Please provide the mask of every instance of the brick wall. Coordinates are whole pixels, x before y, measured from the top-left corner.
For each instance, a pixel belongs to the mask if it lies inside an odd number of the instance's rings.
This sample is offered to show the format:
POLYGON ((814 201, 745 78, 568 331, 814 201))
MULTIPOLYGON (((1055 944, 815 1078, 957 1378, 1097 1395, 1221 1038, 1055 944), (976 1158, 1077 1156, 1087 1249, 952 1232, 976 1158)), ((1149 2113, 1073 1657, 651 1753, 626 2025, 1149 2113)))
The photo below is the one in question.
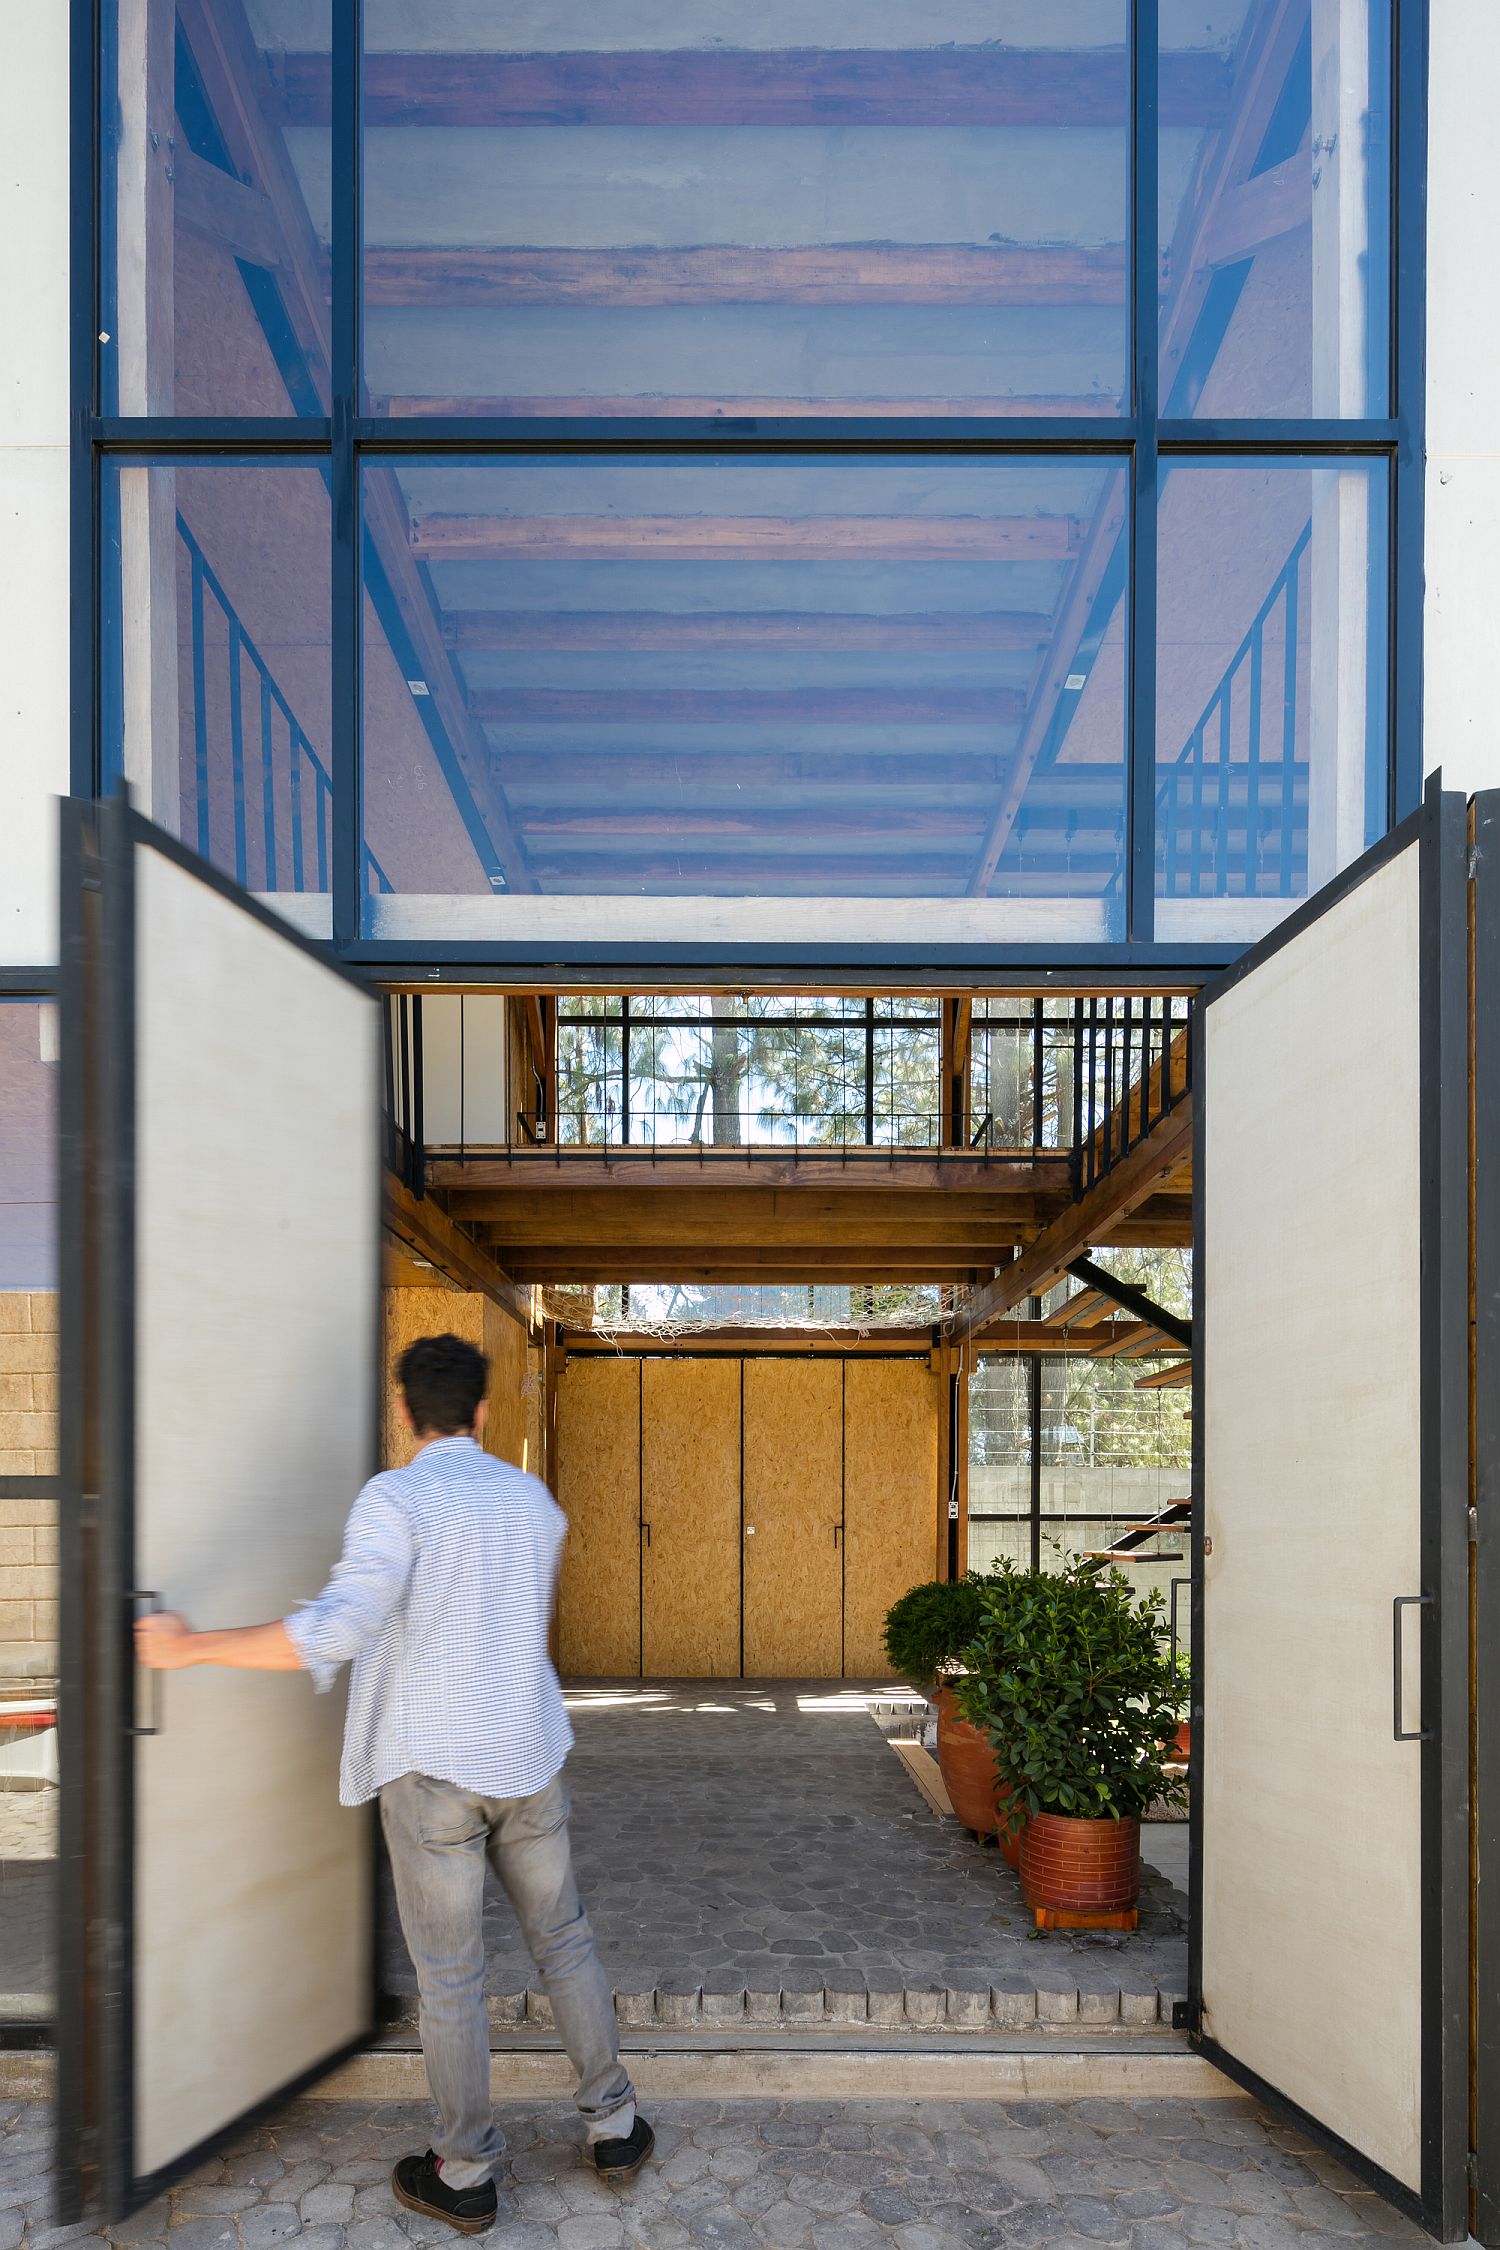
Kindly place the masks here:
MULTIPOLYGON (((57 1667, 57 1508, 53 1498, 14 1494, 0 1496, 0 1685, 54 1681, 57 1667)), ((48 1292, 0 1292, 0 1478, 49 1477, 56 1474, 57 1343, 55 1294, 48 1292)))

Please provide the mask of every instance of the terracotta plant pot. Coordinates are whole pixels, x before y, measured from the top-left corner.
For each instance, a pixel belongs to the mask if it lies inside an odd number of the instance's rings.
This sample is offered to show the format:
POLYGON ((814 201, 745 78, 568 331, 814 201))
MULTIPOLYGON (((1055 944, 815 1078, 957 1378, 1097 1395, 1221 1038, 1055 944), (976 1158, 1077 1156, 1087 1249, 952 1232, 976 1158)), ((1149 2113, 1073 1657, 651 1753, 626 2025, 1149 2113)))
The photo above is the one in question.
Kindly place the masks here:
POLYGON ((1042 1812, 1028 1823, 1020 1838, 1020 1870, 1023 1892, 1029 1906, 1077 1914, 1114 1913, 1135 1908, 1140 1888, 1140 1832, 1138 1819, 1082 1819, 1042 1812))
MULTIPOLYGON (((937 1693, 938 1722, 937 1753, 939 1766, 955 1813, 963 1825, 984 1837, 999 1830, 1002 1807, 1008 1795, 997 1776, 994 1752, 986 1733, 959 1715, 950 1689, 943 1687, 937 1693)), ((1019 1866, 1019 1840, 1001 1833, 999 1837, 1001 1851, 1012 1866, 1019 1866)))
POLYGON ((1175 1737, 1175 1749, 1177 1759, 1184 1763, 1190 1762, 1191 1752, 1191 1720, 1183 1720, 1177 1727, 1175 1737))

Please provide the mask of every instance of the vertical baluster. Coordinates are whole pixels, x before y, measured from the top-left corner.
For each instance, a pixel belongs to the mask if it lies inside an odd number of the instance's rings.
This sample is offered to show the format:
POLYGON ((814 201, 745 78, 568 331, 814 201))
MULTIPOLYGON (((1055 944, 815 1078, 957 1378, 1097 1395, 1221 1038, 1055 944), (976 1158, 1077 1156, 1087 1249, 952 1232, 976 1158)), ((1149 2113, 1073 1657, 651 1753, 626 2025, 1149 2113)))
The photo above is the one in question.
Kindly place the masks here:
POLYGON ((300 893, 305 889, 304 866, 300 731, 293 721, 289 726, 289 773, 293 890, 300 893))
POLYGON ((1032 1105, 1033 1150, 1040 1150, 1043 1145, 1045 1120, 1044 1111, 1045 1092, 1044 1085, 1044 1018, 1043 1001, 1038 997, 1033 1004, 1033 1099, 1032 1105))
POLYGON ((1180 812, 1178 779, 1179 767, 1166 768, 1160 795, 1162 813, 1165 823, 1165 841, 1163 859, 1162 896, 1176 897, 1179 863, 1179 844, 1178 827, 1180 812))
POLYGON ((1122 1051, 1121 1074, 1123 1108, 1122 1115, 1121 1142, 1119 1154, 1123 1156, 1133 1144, 1134 1136, 1131 1130, 1131 1078, 1132 1036, 1134 1024, 1134 996, 1126 994, 1124 1002, 1124 1021, 1122 1031, 1122 1051))
POLYGON ((399 1077, 403 1156, 402 1177, 408 1187, 412 1186, 411 1139, 412 1094, 411 1049, 408 995, 399 995, 399 1077))
POLYGON ((1247 896, 1258 895, 1260 858, 1260 805, 1262 709, 1262 680, 1265 619, 1261 615, 1252 637, 1249 660, 1249 700, 1246 790, 1245 866, 1244 891, 1247 896))
POLYGON ((1294 562, 1285 577, 1285 639, 1283 693, 1283 759, 1281 801, 1281 830, 1278 896, 1293 896, 1294 874, 1295 766, 1299 607, 1298 600, 1298 564, 1294 562))
POLYGON ((1114 1076, 1115 1046, 1114 1042, 1115 1004, 1113 994, 1105 999, 1104 1020, 1104 1100, 1103 1139, 1101 1172, 1107 1173, 1114 1159, 1114 1076))
POLYGON ((329 844, 329 824, 331 812, 331 786, 321 765, 310 758, 314 780, 314 808, 317 872, 317 889, 321 894, 329 890, 328 864, 329 844))
POLYGON ((262 812, 265 890, 272 893, 279 888, 276 825, 274 752, 274 717, 269 674, 262 670, 260 674, 260 732, 262 791, 262 812))
POLYGON ((1083 1139, 1084 1017, 1084 1003, 1080 996, 1074 1000, 1073 1031, 1072 1139, 1070 1165, 1075 1196, 1080 1192, 1082 1184, 1083 1139))
POLYGON ((228 645, 228 672, 235 876, 242 887, 248 884, 246 817, 244 786, 244 751, 241 658, 242 634, 237 619, 231 617, 227 619, 228 645))
POLYGON ((193 680, 197 850, 204 859, 210 858, 209 776, 204 595, 204 567, 200 551, 194 546, 191 551, 190 607, 192 668, 193 680))
POLYGON ((1228 892, 1228 863, 1232 734, 1233 675, 1225 683, 1221 698, 1219 738, 1219 768, 1215 831, 1213 896, 1225 896, 1228 892))
POLYGON ((399 1172, 399 1140, 396 1129, 396 1114, 395 1063, 392 1018, 396 1002, 393 996, 387 995, 382 1010, 382 1033, 387 1151, 387 1161, 390 1171, 399 1172))
POLYGON ((1203 813, 1203 777, 1204 729, 1201 721, 1191 740, 1190 749, 1192 784, 1190 802, 1190 824, 1189 895, 1196 897, 1202 895, 1203 841, 1202 829, 1203 813))

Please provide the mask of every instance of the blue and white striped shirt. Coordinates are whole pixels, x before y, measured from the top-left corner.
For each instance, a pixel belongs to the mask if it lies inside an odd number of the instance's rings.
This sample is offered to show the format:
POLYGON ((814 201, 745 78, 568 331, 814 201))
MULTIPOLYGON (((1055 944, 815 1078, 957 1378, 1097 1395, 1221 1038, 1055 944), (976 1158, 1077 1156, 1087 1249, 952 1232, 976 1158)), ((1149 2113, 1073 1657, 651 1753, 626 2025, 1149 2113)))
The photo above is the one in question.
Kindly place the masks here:
POLYGON ((341 1558, 323 1592, 285 1620, 286 1629, 320 1691, 329 1689, 341 1664, 353 1661, 340 1784, 342 1803, 367 1802, 386 1783, 415 1772, 494 1799, 532 1795, 547 1785, 563 1765, 573 1739, 546 1642, 566 1519, 541 1481, 489 1455, 468 1435, 429 1441, 409 1466, 377 1475, 361 1490, 348 1519, 341 1558))

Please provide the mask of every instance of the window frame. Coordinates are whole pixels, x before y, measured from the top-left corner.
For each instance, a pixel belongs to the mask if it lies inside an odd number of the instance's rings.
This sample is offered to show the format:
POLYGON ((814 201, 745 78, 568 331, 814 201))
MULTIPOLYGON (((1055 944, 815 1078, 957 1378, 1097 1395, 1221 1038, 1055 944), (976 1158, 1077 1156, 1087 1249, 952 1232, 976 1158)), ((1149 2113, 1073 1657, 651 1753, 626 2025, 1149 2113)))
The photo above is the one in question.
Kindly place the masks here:
POLYGON ((1425 376, 1425 203, 1428 0, 1391 0, 1390 316, 1389 417, 1367 420, 1161 420, 1158 363, 1158 0, 1134 0, 1131 32, 1128 203, 1130 412, 1117 418, 777 420, 731 423, 700 419, 391 419, 362 412, 361 345, 363 0, 332 0, 332 414, 320 418, 105 418, 100 413, 104 182, 102 119, 111 0, 72 0, 72 791, 97 797, 102 779, 102 463, 228 454, 327 461, 332 499, 332 944, 339 958, 380 984, 500 983, 545 970, 549 984, 595 991, 654 981, 782 985, 857 973, 865 990, 961 988, 983 972, 1026 972, 1039 989, 1068 987, 1104 969, 1192 981, 1238 958, 1241 943, 1158 944, 1155 937, 1156 504, 1161 466, 1177 455, 1353 456, 1386 461, 1390 480, 1386 599, 1387 827, 1416 809, 1422 794, 1423 391, 1425 376), (1129 471, 1126 887, 1125 935, 1108 943, 741 944, 591 943, 526 943, 386 941, 362 936, 360 749, 362 602, 358 485, 365 460, 460 454, 584 454, 1116 456, 1129 471))

